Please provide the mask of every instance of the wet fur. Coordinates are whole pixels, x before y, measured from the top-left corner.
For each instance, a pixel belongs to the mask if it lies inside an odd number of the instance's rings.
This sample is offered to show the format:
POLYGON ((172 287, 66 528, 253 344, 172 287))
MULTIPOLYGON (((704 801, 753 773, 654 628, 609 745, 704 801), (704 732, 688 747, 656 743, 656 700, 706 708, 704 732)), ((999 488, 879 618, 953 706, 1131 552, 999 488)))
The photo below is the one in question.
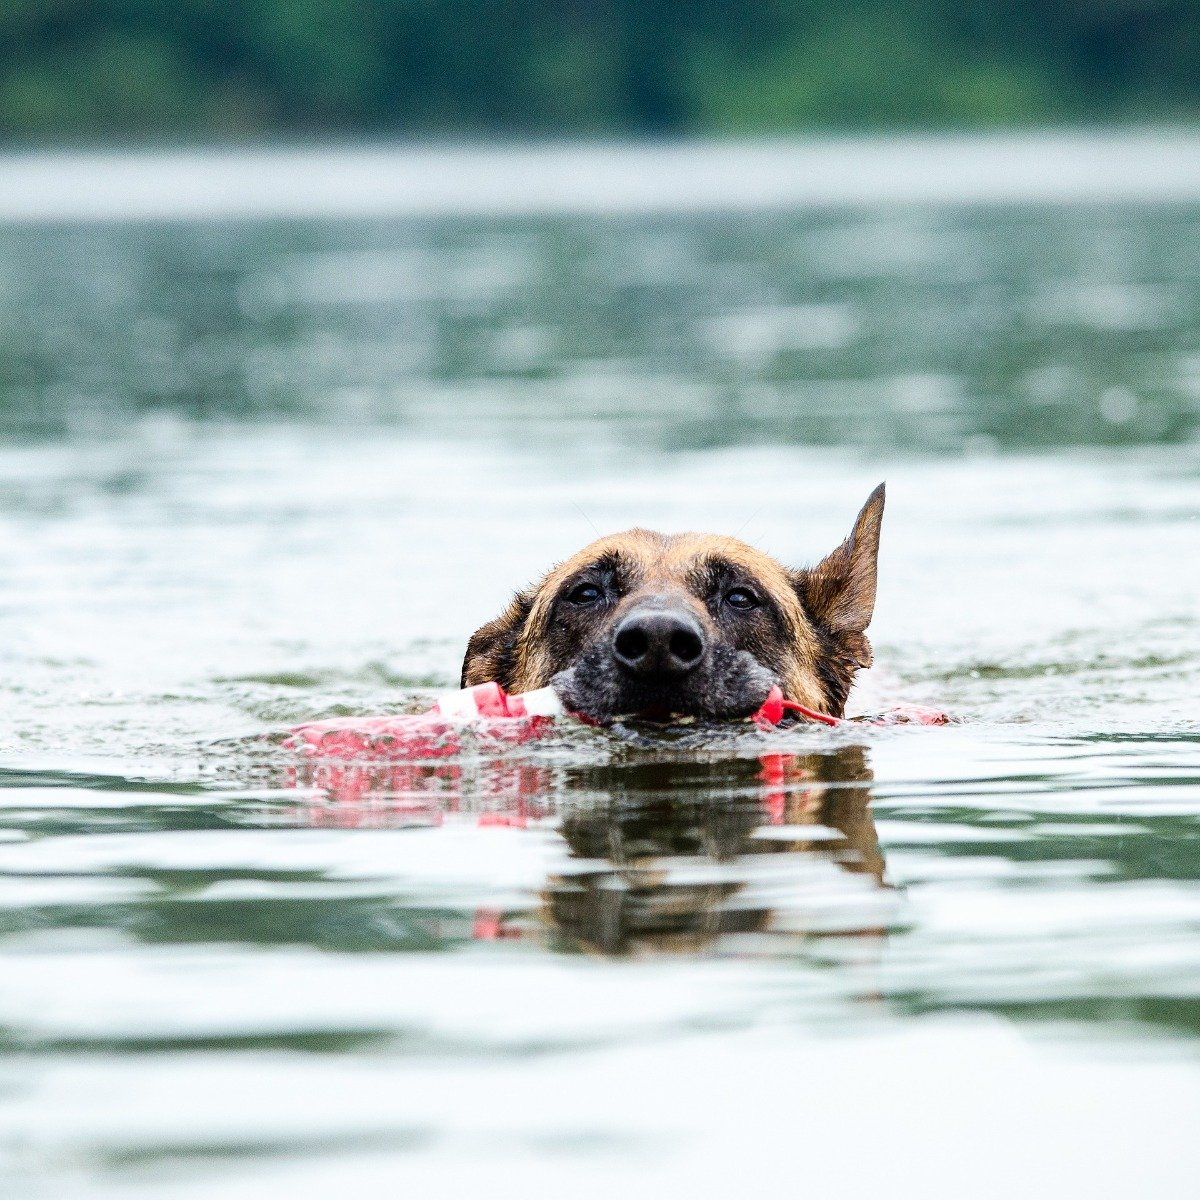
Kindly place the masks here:
POLYGON ((568 706, 599 719, 652 708, 717 719, 744 716, 756 708, 776 681, 789 699, 841 716, 857 669, 871 664, 872 650, 865 633, 873 613, 876 591, 876 565, 885 494, 882 483, 869 497, 846 540, 814 567, 791 570, 752 546, 727 536, 691 533, 664 535, 640 528, 602 538, 551 570, 538 584, 516 595, 503 614, 479 629, 470 640, 463 664, 462 687, 495 680, 509 692, 525 692, 553 683, 568 706), (702 670, 668 692, 615 677, 609 646, 613 628, 630 609, 645 603, 684 607, 703 627, 709 648, 702 670), (602 580, 608 600, 585 614, 566 600, 580 581, 602 580), (732 616, 719 599, 733 586, 750 588, 762 601, 752 613, 732 616))

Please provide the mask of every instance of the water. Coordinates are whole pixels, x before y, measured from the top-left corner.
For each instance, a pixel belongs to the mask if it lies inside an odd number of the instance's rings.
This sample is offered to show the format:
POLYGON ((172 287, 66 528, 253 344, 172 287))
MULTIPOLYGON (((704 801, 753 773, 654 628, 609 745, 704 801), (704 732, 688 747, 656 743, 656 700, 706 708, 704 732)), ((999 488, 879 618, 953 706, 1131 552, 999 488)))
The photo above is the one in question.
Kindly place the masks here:
MULTIPOLYGON (((861 196, 782 197, 740 178, 728 204, 689 205, 653 176, 612 205, 503 207, 461 178, 443 210, 144 222, 79 211, 47 224, 11 210, 0 232, 0 886, 0 1177, 14 1198, 465 1195, 550 1193, 719 1196, 796 1174, 821 1193, 1004 1196, 1051 1186, 1063 1196, 1193 1195, 1200 1094, 1200 726, 1197 721, 1200 470, 1200 202, 1177 194, 1182 150, 1162 150, 1165 193, 1066 195, 1010 171, 1012 146, 978 142, 970 154, 1012 185, 981 196, 869 192, 880 161, 904 161, 904 144, 845 147, 861 196), (372 773, 296 771, 276 734, 306 717, 416 709, 456 677, 466 637, 527 580, 601 531, 633 524, 736 532, 790 562, 811 561, 838 542, 872 485, 889 480, 872 671, 851 706, 935 702, 960 718, 953 727, 671 737, 565 728, 543 744, 372 773)), ((148 175, 137 163, 94 165, 97 197, 148 175)), ((605 150, 597 172, 646 167, 605 150)), ((1110 152, 1114 178, 1146 147, 1110 152)), ((783 146, 762 161, 795 170, 783 146)))

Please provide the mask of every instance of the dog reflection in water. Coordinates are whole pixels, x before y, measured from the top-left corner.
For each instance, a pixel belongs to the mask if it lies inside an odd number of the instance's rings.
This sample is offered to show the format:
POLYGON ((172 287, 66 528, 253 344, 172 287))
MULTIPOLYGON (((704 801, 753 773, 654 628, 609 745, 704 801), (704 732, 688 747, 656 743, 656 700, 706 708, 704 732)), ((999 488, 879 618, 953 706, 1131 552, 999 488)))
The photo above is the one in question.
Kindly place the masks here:
POLYGON ((715 761, 623 761, 593 768, 557 768, 526 760, 496 759, 462 763, 401 764, 309 762, 289 773, 291 786, 318 788, 323 798, 303 811, 311 824, 349 828, 435 826, 449 823, 558 830, 564 851, 544 881, 540 904, 532 911, 475 913, 470 932, 474 938, 538 938, 560 948, 626 955, 680 952, 768 952, 783 935, 881 935, 892 917, 894 894, 884 883, 884 866, 869 805, 872 779, 863 748, 848 746, 815 755, 772 754, 715 761))
POLYGON ((870 774, 861 747, 847 747, 830 754, 778 755, 714 764, 644 764, 599 772, 596 803, 579 802, 562 811, 560 828, 570 855, 545 888, 545 909, 558 938, 591 950, 619 954, 766 949, 767 935, 882 934, 891 908, 891 894, 883 885, 884 866, 870 811, 870 774))

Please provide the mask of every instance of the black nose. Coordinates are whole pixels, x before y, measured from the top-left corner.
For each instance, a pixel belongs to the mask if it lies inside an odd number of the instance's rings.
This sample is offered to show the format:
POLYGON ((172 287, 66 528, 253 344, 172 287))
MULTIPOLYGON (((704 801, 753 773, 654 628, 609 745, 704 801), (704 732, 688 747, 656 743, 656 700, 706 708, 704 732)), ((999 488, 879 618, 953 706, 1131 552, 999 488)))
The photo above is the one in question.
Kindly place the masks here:
POLYGON ((624 617, 614 632, 613 653, 616 660, 626 671, 641 676, 677 677, 687 674, 699 664, 705 652, 704 634, 699 624, 688 612, 666 609, 635 609, 624 617))

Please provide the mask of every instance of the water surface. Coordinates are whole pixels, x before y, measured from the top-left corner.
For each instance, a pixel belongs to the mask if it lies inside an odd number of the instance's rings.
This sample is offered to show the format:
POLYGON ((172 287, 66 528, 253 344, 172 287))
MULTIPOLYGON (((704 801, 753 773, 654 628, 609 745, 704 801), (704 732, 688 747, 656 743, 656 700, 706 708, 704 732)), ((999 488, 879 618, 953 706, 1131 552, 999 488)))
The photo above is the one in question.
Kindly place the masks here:
MULTIPOLYGON (((15 1198, 447 1195, 550 1193, 716 1196, 795 1178, 826 1194, 1011 1196, 1049 1179, 1061 1195, 1192 1195, 1200 1095, 1200 726, 1197 721, 1200 476, 1200 205, 1180 195, 975 197, 863 195, 854 200, 499 211, 461 181, 446 214, 156 221, 12 221, 0 229, 0 866, 0 1173, 15 1198), (889 480, 872 671, 851 702, 860 712, 900 700, 940 704, 960 718, 951 728, 661 735, 573 728, 528 747, 383 769, 298 767, 278 746, 278 731, 307 717, 417 709, 456 679, 466 637, 526 581, 600 532, 635 524, 735 532, 794 564, 813 560, 838 543, 871 486, 889 480)), ((861 191, 880 165, 878 144, 853 161, 861 191)), ((994 169, 1011 150, 981 142, 971 152, 994 169)))

